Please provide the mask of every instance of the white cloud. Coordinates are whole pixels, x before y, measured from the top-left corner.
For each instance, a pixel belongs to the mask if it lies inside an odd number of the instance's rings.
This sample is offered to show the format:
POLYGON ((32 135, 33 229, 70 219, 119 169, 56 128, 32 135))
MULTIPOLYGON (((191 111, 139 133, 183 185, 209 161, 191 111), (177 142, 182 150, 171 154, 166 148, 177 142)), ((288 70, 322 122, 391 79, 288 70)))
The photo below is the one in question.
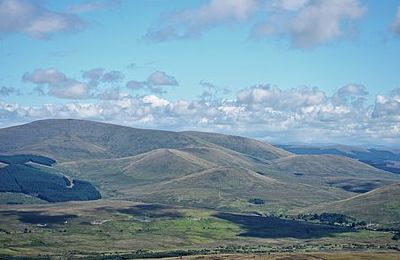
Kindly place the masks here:
POLYGON ((36 84, 47 84, 51 85, 60 84, 65 81, 67 80, 67 78, 64 74, 53 68, 48 68, 50 69, 37 69, 35 70, 31 73, 25 73, 22 77, 24 81, 29 81, 36 84))
POLYGON ((304 5, 310 1, 311 0, 276 0, 272 2, 273 7, 285 10, 294 11, 298 10, 303 7, 306 6, 304 5))
POLYGON ((30 73, 25 73, 22 78, 24 81, 33 83, 38 85, 40 87, 36 90, 43 92, 44 93, 42 86, 47 86, 48 90, 47 94, 53 96, 60 98, 73 99, 82 99, 90 97, 90 90, 89 86, 83 83, 71 78, 69 78, 64 74, 53 68, 49 68, 47 69, 37 69, 30 73))
POLYGON ((67 104, 52 104, 37 106, 24 106, 0 101, 0 126, 29 121, 42 118, 82 118, 93 119, 138 127, 153 128, 173 130, 197 130, 214 131, 255 137, 275 143, 300 142, 363 144, 371 144, 375 143, 393 145, 400 145, 400 90, 394 90, 391 95, 378 95, 374 104, 354 103, 358 98, 366 98, 368 92, 365 87, 355 84, 350 84, 338 89, 333 95, 328 95, 318 88, 302 87, 287 89, 265 85, 260 85, 240 90, 235 99, 229 99, 217 98, 209 100, 198 99, 190 100, 169 100, 155 94, 133 97, 129 95, 124 95, 115 87, 115 93, 109 93, 112 98, 105 98, 90 102, 75 101, 67 104))
POLYGON ((154 94, 158 94, 161 95, 165 93, 166 93, 165 87, 170 87, 179 86, 179 84, 177 80, 172 76, 162 71, 156 71, 151 74, 148 77, 146 81, 143 81, 131 80, 126 83, 126 87, 131 90, 136 90, 134 91, 143 90, 148 91, 154 94))
POLYGON ((164 72, 160 71, 157 71, 153 73, 148 77, 147 82, 149 85, 158 86, 177 86, 179 85, 177 81, 173 76, 169 75, 164 72))
POLYGON ((268 85, 260 85, 239 91, 237 95, 238 102, 253 105, 261 104, 264 106, 273 108, 279 110, 298 110, 307 107, 319 105, 326 101, 326 97, 324 92, 316 88, 303 87, 291 89, 284 91, 277 87, 273 87, 268 85))
POLYGON ((361 106, 365 100, 365 98, 368 94, 368 92, 365 87, 365 86, 357 84, 349 84, 341 88, 333 95, 332 100, 335 105, 344 105, 350 103, 355 106, 361 106))
POLYGON ((346 29, 344 25, 351 21, 355 21, 362 18, 366 11, 366 7, 361 4, 359 0, 332 0, 328 1, 322 0, 315 0, 313 1, 279 1, 281 9, 270 12, 270 16, 266 18, 265 22, 258 24, 254 29, 254 35, 257 37, 272 37, 270 36, 286 37, 290 40, 293 47, 304 49, 313 48, 321 44, 326 43, 335 39, 341 38, 347 34, 346 29))
POLYGON ((216 26, 234 21, 238 22, 247 20, 259 7, 259 0, 212 0, 196 9, 188 9, 178 12, 162 16, 156 25, 148 31, 146 37, 155 41, 162 41, 179 38, 190 38, 199 36, 204 31, 216 26))
POLYGON ((148 95, 143 97, 143 102, 146 104, 150 104, 152 108, 153 107, 164 107, 171 103, 167 100, 162 98, 160 98, 154 95, 148 95))
POLYGON ((375 101, 375 105, 372 116, 377 118, 382 117, 390 118, 391 119, 400 122, 400 96, 394 96, 386 97, 382 95, 378 95, 375 101))
POLYGON ((84 99, 89 97, 89 88, 84 84, 79 82, 73 81, 68 81, 66 83, 56 87, 52 87, 50 88, 48 93, 49 95, 61 98, 72 99, 84 99))
POLYGON ((272 1, 260 0, 211 0, 197 8, 187 9, 177 12, 162 15, 154 26, 147 31, 146 38, 156 42, 178 39, 184 39, 198 37, 205 31, 218 26, 230 24, 249 23, 253 29, 253 35, 257 38, 269 37, 288 39, 293 47, 304 49, 313 48, 317 46, 346 36, 349 32, 348 27, 349 23, 361 19, 366 11, 366 7, 358 0, 276 0, 272 1))
POLYGON ((101 92, 94 96, 97 98, 101 100, 120 100, 125 98, 129 98, 130 96, 129 94, 121 91, 119 87, 112 87, 101 92))
POLYGON ((99 84, 104 83, 120 83, 124 78, 124 74, 121 72, 116 70, 106 71, 106 69, 102 68, 96 68, 85 71, 83 71, 82 76, 84 79, 89 80, 88 84, 92 87, 97 87, 99 84))
POLYGON ((16 32, 23 33, 35 38, 46 38, 58 32, 70 32, 79 31, 84 25, 84 23, 78 16, 61 12, 52 11, 41 5, 41 2, 24 0, 0 0, 0 34, 7 33, 12 33, 16 32))

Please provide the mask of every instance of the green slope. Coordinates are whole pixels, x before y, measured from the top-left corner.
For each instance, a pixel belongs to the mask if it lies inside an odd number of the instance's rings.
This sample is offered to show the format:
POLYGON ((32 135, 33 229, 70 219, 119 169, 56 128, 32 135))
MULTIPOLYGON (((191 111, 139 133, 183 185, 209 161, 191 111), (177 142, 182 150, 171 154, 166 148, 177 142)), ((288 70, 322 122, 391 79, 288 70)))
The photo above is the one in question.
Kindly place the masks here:
MULTIPOLYGON (((68 161, 80 159, 95 159, 114 158, 132 156, 151 151, 155 149, 166 148, 209 147, 214 147, 229 146, 217 140, 232 140, 238 138, 217 134, 212 138, 208 138, 213 134, 207 134, 208 137, 202 138, 193 133, 163 131, 144 129, 138 129, 127 127, 91 121, 67 119, 54 119, 37 121, 28 124, 6 128, 0 130, 0 153, 21 153, 38 154, 51 157, 59 161, 68 161)), ((245 138, 240 138, 240 142, 234 144, 233 150, 241 152, 247 152, 255 151, 263 158, 285 156, 289 153, 273 146, 267 145, 260 142, 245 138)))
POLYGON ((156 184, 148 185, 134 189, 129 189, 124 191, 128 196, 138 198, 144 201, 158 201, 168 204, 172 204, 228 210, 247 211, 251 210, 260 211, 266 210, 277 211, 283 210, 287 208, 300 207, 325 201, 337 200, 346 197, 345 193, 335 189, 316 189, 310 194, 310 186, 302 184, 293 184, 279 181, 273 178, 261 175, 256 172, 246 168, 221 166, 172 180, 156 184), (266 203, 262 205, 255 205, 249 202, 252 199, 262 199, 266 203))
POLYGON ((39 199, 39 198, 25 194, 21 193, 7 192, 0 192, 0 205, 9 204, 13 205, 16 204, 41 204, 48 203, 47 201, 39 199))
POLYGON ((390 184, 398 181, 400 176, 383 171, 370 166, 363 163, 346 157, 331 155, 296 155, 274 160, 265 166, 262 173, 268 176, 277 176, 289 182, 301 183, 305 183, 319 187, 322 186, 336 187, 351 192, 360 193, 369 191, 375 188, 390 184))
POLYGON ((356 193, 337 185, 331 184, 332 176, 346 183, 351 182, 354 188, 358 185, 365 188, 365 183, 373 182, 374 185, 384 185, 381 183, 393 183, 400 180, 396 176, 367 166, 359 162, 340 157, 321 156, 313 157, 293 157, 284 161, 286 166, 290 166, 308 173, 307 175, 296 175, 287 168, 283 168, 281 159, 261 163, 245 156, 235 155, 235 151, 227 154, 225 150, 198 148, 189 148, 181 150, 172 149, 164 150, 159 150, 132 157, 104 160, 86 160, 62 163, 58 165, 61 170, 74 177, 90 180, 99 187, 105 197, 120 197, 128 199, 142 200, 148 202, 161 202, 180 205, 241 210, 267 210, 288 209, 313 205, 320 203, 344 199, 354 196, 356 193), (255 206, 247 201, 257 198, 265 200, 265 205, 255 206), (372 182, 378 177, 380 181, 372 182))
POLYGON ((385 172, 346 157, 320 155, 310 156, 296 156, 268 144, 247 138, 218 134, 194 132, 173 132, 139 129, 82 120, 43 120, 20 126, 0 130, 0 152, 15 153, 32 153, 47 156, 57 160, 56 169, 71 177, 88 181, 97 187, 105 198, 120 198, 150 202, 162 202, 173 204, 245 211, 254 210, 261 211, 266 210, 281 211, 349 198, 359 193, 389 184, 400 182, 400 176, 385 172), (254 205, 248 201, 260 198, 267 203, 261 205, 254 205))
POLYGON ((277 148, 269 144, 259 141, 252 139, 236 136, 226 135, 213 133, 199 132, 187 132, 189 135, 198 137, 211 143, 213 143, 231 150, 245 154, 268 160, 284 157, 291 155, 291 153, 281 149, 277 149, 277 148))
POLYGON ((377 226, 392 227, 400 229, 400 183, 379 188, 369 192, 352 197, 351 198, 335 202, 321 205, 302 210, 303 213, 320 213, 324 212, 333 213, 339 213, 354 217, 359 220, 365 220, 367 223, 380 224, 377 226))

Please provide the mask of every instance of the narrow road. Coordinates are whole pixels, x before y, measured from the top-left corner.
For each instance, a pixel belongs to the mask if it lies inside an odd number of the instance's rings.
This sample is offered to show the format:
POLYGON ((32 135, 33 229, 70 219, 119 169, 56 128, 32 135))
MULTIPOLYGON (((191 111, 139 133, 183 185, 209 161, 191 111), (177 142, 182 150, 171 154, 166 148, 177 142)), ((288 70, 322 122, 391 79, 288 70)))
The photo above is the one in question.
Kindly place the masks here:
POLYGON ((68 180, 69 184, 70 185, 66 185, 68 186, 66 187, 70 189, 74 187, 74 182, 73 178, 70 177, 61 172, 58 173, 60 174, 65 178, 68 180))

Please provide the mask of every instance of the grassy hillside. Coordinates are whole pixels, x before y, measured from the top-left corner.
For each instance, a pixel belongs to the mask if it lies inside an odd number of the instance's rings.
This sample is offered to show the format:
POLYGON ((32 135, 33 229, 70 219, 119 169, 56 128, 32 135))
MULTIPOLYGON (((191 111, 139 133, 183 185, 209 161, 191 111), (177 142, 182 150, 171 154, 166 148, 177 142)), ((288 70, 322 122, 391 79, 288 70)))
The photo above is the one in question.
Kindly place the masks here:
POLYGON ((393 227, 400 229, 400 183, 376 189, 367 193, 361 194, 348 199, 347 199, 302 210, 302 212, 313 213, 327 212, 344 214, 355 218, 359 220, 363 220, 368 223, 379 224, 384 226, 393 227))
POLYGON ((316 189, 310 194, 310 186, 301 184, 294 184, 280 181, 276 179, 258 174, 257 172, 244 168, 221 166, 192 174, 179 178, 157 184, 152 184, 134 189, 121 190, 130 197, 138 198, 144 201, 152 202, 157 201, 169 204, 175 204, 189 206, 202 207, 227 210, 246 211, 260 211, 262 212, 266 210, 278 212, 286 208, 297 207, 318 203, 325 201, 331 201, 346 197, 345 192, 331 189, 316 189), (261 199, 264 203, 260 205, 255 205, 250 201, 253 199, 261 199))
POLYGON ((175 132, 144 129, 137 129, 128 127, 83 120, 77 120, 55 119, 36 121, 28 124, 6 128, 0 130, 0 153, 23 153, 38 154, 51 157, 59 161, 69 161, 79 159, 112 158, 132 156, 151 151, 155 149, 166 148, 209 147, 220 147, 220 145, 229 147, 229 141, 233 141, 231 147, 234 151, 255 153, 259 154, 261 158, 275 158, 288 155, 289 153, 273 146, 249 139, 222 135, 207 134, 207 137, 202 138, 195 133, 175 132), (241 141, 234 143, 233 140, 238 139, 241 141))
POLYGON ((221 134, 210 133, 200 132, 187 132, 189 135, 198 137, 211 143, 213 143, 231 150, 252 156, 268 160, 275 159, 288 156, 292 153, 279 149, 269 144, 259 141, 238 136, 225 135, 221 134))
POLYGON ((319 155, 324 154, 339 155, 344 156, 358 160, 380 169, 391 172, 400 174, 400 152, 394 150, 368 149, 357 147, 346 146, 342 145, 326 146, 317 147, 309 146, 287 145, 281 145, 277 147, 279 147, 286 150, 296 154, 308 154, 319 155))
POLYGON ((292 156, 287 158, 268 161, 258 160, 232 151, 228 153, 227 150, 203 148, 186 148, 181 150, 173 149, 155 151, 136 156, 117 159, 99 160, 84 160, 72 162, 61 163, 57 167, 69 175, 91 181, 98 186, 105 197, 116 197, 154 202, 161 202, 181 205, 247 211, 252 210, 259 211, 270 210, 277 211, 343 199, 351 197, 361 190, 399 181, 398 176, 387 173, 353 160, 341 157, 327 156, 292 156), (249 200, 258 198, 265 200, 265 205, 253 205, 249 200))
POLYGON ((9 204, 13 205, 16 204, 39 204, 48 203, 47 201, 39 199, 39 198, 25 194, 21 193, 7 192, 0 192, 0 205, 9 204))
POLYGON ((346 157, 331 155, 297 155, 271 161, 263 170, 263 174, 269 176, 279 176, 290 182, 302 183, 306 183, 317 187, 322 185, 339 188, 351 192, 359 193, 366 192, 379 187, 398 181, 400 177, 395 174, 390 174, 382 170, 377 169, 363 163, 346 157))
POLYGON ((43 120, 20 126, 0 130, 0 150, 9 153, 33 153, 57 159, 55 169, 77 179, 88 181, 97 187, 105 198, 120 198, 150 202, 163 202, 169 204, 246 211, 271 211, 278 212, 352 197, 357 193, 366 192, 375 188, 400 181, 400 176, 385 172, 348 158, 337 156, 316 155, 312 156, 297 156, 268 144, 247 138, 218 134, 194 132, 174 132, 139 129, 82 120, 43 120), (264 201, 264 204, 256 204, 251 201, 264 201))

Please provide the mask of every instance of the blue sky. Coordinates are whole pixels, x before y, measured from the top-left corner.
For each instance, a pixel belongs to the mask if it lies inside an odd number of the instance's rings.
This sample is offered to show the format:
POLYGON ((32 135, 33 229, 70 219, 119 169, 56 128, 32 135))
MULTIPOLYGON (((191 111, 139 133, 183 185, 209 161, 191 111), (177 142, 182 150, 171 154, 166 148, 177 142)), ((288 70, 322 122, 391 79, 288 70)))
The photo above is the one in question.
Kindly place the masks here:
POLYGON ((400 64, 400 1, 324 0, 213 0, 191 1, 158 0, 116 1, 48 1, 0 0, 0 126, 3 127, 44 118, 85 118, 139 127, 178 130, 194 129, 230 133, 254 137, 276 143, 343 143, 374 146, 379 145, 396 146, 400 144, 400 79, 398 71, 400 64))

